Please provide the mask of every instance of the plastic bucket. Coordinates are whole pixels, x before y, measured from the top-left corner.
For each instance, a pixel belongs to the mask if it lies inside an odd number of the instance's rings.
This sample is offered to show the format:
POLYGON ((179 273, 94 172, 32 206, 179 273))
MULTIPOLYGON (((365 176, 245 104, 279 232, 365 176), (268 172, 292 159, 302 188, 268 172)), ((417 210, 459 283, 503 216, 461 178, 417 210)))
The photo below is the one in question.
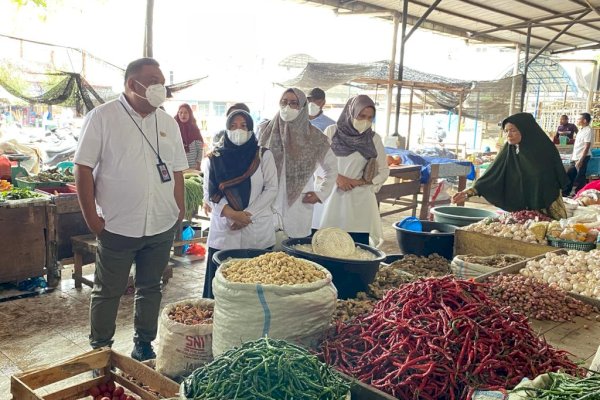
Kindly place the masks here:
POLYGON ((413 254, 419 256, 427 256, 436 253, 450 260, 453 258, 454 234, 457 226, 441 223, 422 220, 423 232, 417 232, 400 227, 398 223, 394 224, 397 239, 400 250, 405 254, 413 254), (433 229, 434 230, 440 231, 432 234, 433 229))

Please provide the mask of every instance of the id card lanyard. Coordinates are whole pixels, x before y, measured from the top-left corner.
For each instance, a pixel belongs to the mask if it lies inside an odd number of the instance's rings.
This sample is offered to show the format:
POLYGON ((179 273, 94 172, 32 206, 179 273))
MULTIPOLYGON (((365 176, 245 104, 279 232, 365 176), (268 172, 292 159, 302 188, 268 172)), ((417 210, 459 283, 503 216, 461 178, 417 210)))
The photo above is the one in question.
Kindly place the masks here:
POLYGON ((155 149, 146 136, 141 128, 136 122, 121 101, 120 103, 127 114, 131 119, 140 132, 143 138, 157 156, 158 162, 156 165, 161 182, 164 183, 171 181, 170 174, 166 165, 162 160, 160 156, 159 139, 157 119, 156 112, 155 115, 155 124, 157 145, 157 149, 155 149))

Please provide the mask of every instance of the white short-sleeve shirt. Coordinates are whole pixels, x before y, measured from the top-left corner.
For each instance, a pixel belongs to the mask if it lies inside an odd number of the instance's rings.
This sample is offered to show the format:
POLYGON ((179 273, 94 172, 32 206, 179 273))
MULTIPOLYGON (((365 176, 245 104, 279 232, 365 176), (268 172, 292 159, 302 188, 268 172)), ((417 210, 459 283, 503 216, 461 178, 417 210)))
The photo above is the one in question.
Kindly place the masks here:
MULTIPOLYGON (((572 159, 573 161, 577 161, 581 158, 581 154, 585 148, 585 146, 593 141, 593 134, 592 130, 590 126, 587 126, 582 128, 576 135, 576 138, 574 144, 572 159)), ((587 154, 583 155, 583 157, 591 155, 591 145, 587 154)))
POLYGON ((86 116, 81 132, 74 162, 93 169, 96 202, 106 223, 105 228, 109 232, 131 237, 151 236, 164 232, 172 227, 177 220, 179 210, 174 197, 174 172, 182 171, 188 168, 186 157, 178 125, 173 118, 160 109, 142 118, 128 103, 125 97, 122 93, 119 99, 108 102, 94 109, 86 116), (172 180, 162 183, 157 166, 158 162, 157 151, 167 167, 172 180))

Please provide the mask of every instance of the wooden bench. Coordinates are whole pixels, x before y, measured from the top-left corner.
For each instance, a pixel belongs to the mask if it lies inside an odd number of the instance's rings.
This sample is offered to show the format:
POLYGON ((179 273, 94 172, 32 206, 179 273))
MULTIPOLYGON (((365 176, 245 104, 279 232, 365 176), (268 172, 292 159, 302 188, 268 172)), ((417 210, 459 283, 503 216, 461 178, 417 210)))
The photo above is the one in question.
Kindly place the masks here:
MULTIPOLYGON (((74 236, 71 238, 74 257, 73 260, 74 266, 74 270, 72 277, 75 281, 75 288, 81 288, 83 284, 93 288, 93 282, 83 276, 82 270, 84 263, 84 258, 89 255, 95 255, 97 251, 98 243, 95 235, 91 234, 87 235, 74 236)), ((205 242, 207 238, 201 238, 200 237, 187 240, 175 240, 172 246, 177 249, 189 244, 205 242)), ((167 284, 168 280, 173 276, 172 265, 167 265, 162 278, 163 284, 167 284)))
POLYGON ((380 189, 376 196, 378 204, 383 203, 399 206, 392 210, 380 213, 381 218, 382 217, 409 210, 412 210, 412 216, 416 216, 416 209, 418 205, 417 198, 420 187, 420 173, 421 167, 417 165, 404 165, 400 166, 390 166, 390 174, 388 180, 380 189))

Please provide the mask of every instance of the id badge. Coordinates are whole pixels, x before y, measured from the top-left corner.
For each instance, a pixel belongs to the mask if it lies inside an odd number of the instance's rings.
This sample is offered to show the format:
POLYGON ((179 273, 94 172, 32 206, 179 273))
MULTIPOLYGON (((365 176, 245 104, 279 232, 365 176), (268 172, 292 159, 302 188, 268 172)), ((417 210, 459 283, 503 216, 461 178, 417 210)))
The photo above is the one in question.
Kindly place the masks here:
POLYGON ((171 177, 167 167, 165 163, 161 162, 157 164, 157 167, 161 181, 164 183, 171 181, 171 177))

